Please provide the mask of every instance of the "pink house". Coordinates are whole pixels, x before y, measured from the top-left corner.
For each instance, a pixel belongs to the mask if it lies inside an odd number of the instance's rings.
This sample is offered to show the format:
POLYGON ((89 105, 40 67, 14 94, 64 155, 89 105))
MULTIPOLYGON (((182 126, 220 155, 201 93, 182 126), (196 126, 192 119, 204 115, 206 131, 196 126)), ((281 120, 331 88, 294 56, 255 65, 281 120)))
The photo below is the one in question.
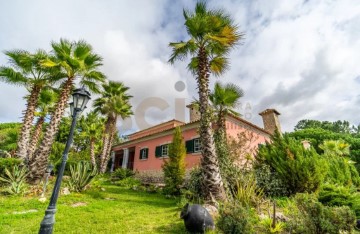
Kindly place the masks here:
MULTIPOLYGON (((198 130, 200 121, 199 120, 200 115, 192 105, 188 105, 190 116, 190 122, 186 123, 174 119, 140 131, 130 134, 128 140, 112 147, 112 170, 122 167, 141 172, 150 171, 157 171, 162 170, 163 161, 167 158, 168 150, 168 145, 172 140, 174 127, 180 126, 187 149, 186 162, 186 167, 189 169, 199 164, 201 159, 201 151, 198 130)), ((257 148, 259 144, 263 144, 269 140, 270 135, 274 132, 277 127, 280 131, 280 125, 278 119, 279 112, 274 109, 267 109, 259 114, 263 117, 264 128, 255 125, 239 117, 230 115, 226 116, 226 130, 228 137, 235 137, 240 133, 251 134, 255 138, 248 144, 253 148, 257 148)))

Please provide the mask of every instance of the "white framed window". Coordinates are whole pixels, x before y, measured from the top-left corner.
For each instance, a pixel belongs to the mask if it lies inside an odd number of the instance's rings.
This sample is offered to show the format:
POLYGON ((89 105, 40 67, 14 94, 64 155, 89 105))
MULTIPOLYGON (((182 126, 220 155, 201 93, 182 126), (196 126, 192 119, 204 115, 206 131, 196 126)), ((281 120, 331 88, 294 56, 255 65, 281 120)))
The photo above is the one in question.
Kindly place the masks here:
POLYGON ((194 152, 200 152, 201 150, 201 143, 199 138, 195 138, 197 139, 193 139, 193 141, 194 147, 193 145, 194 149, 194 152))
POLYGON ((142 148, 140 151, 140 159, 147 159, 148 157, 148 148, 142 148))
POLYGON ((161 156, 168 156, 168 151, 169 145, 167 144, 163 145, 161 147, 161 156))

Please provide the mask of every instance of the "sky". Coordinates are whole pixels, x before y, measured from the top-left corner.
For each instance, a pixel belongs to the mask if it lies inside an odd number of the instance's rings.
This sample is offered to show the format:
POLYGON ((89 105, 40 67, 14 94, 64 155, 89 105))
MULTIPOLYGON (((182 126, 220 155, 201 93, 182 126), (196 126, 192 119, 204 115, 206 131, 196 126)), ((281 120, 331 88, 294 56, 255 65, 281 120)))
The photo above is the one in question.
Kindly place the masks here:
MULTIPOLYGON (((231 67, 225 74, 218 78, 211 76, 211 88, 216 81, 237 84, 246 92, 237 109, 245 119, 262 127, 262 120, 258 113, 268 108, 274 108, 281 113, 279 117, 283 131, 292 131, 298 120, 309 119, 334 121, 339 120, 346 120, 355 125, 359 125, 360 96, 360 0, 326 0, 322 1, 296 0, 289 1, 275 0, 230 0, 214 1, 208 0, 208 8, 220 8, 229 13, 245 36, 241 43, 230 54, 231 67)), ((0 65, 9 65, 4 50, 23 49, 33 52, 40 48, 50 51, 50 42, 65 38, 72 40, 84 39, 93 46, 95 52, 102 56, 104 65, 101 69, 110 80, 121 81, 130 88, 130 94, 134 96, 132 102, 135 117, 119 122, 120 132, 127 133, 175 118, 188 121, 188 113, 185 106, 198 96, 195 80, 191 73, 186 70, 187 60, 172 65, 167 62, 171 53, 168 43, 189 39, 184 26, 183 8, 193 10, 196 2, 192 0, 65 0, 59 1, 47 0, 0 1, 0 48, 0 65)), ((0 122, 9 122, 20 121, 25 105, 23 98, 27 93, 26 88, 0 83, 0 122)))

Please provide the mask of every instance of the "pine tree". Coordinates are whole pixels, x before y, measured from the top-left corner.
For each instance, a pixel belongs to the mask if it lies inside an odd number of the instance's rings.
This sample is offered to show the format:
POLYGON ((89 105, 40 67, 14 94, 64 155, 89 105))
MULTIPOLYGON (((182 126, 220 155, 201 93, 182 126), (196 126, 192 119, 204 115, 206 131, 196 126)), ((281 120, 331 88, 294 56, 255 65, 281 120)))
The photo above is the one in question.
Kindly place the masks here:
MULTIPOLYGON (((324 178, 328 172, 328 165, 326 161, 317 154, 314 148, 305 149, 300 142, 286 135, 282 138, 277 131, 272 137, 271 142, 260 148, 254 164, 255 171, 262 167, 262 165, 266 165, 270 167, 271 175, 281 180, 286 189, 284 190, 282 195, 292 195, 296 193, 302 193, 307 192, 309 193, 317 191, 324 179, 324 178)), ((264 187, 261 184, 260 187, 264 187)))
POLYGON ((163 169, 165 180, 165 187, 164 189, 165 193, 173 195, 179 195, 181 186, 184 182, 185 176, 185 165, 186 149, 182 134, 180 127, 176 127, 174 131, 172 143, 169 146, 169 158, 165 161, 163 165, 163 169))

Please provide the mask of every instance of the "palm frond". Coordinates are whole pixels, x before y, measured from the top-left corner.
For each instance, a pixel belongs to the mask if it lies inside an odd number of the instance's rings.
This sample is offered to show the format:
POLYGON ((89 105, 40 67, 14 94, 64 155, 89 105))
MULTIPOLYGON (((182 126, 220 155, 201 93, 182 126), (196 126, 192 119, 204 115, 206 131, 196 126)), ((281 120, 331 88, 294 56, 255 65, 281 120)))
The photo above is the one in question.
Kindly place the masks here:
POLYGON ((76 42, 74 46, 74 57, 78 59, 79 60, 83 60, 91 53, 92 49, 91 45, 86 42, 87 41, 81 40, 77 42, 76 42))
POLYGON ((18 72, 13 69, 14 68, 9 67, 0 67, 0 80, 6 83, 11 84, 18 85, 22 85, 26 84, 28 80, 26 76, 25 78, 21 72, 18 72))
POLYGON ((199 61, 198 57, 192 57, 190 62, 187 67, 190 72, 195 76, 196 76, 198 69, 199 61))
POLYGON ((52 41, 51 44, 53 51, 56 57, 61 60, 66 60, 71 54, 72 49, 74 44, 75 43, 70 41, 66 39, 61 38, 59 42, 52 41))
POLYGON ((196 50, 196 46, 194 40, 191 39, 190 41, 184 42, 170 43, 169 45, 172 49, 172 54, 168 62, 172 64, 176 61, 174 60, 180 60, 180 61, 186 58, 187 55, 190 54, 194 53, 196 50))
POLYGON ((24 50, 13 50, 9 51, 5 51, 5 56, 6 54, 9 58, 9 62, 13 67, 26 73, 30 72, 32 63, 31 60, 30 54, 28 51, 24 50))
POLYGON ((237 116, 241 115, 234 110, 233 110, 239 103, 240 98, 243 97, 244 93, 242 89, 236 85, 231 83, 229 84, 223 85, 219 82, 216 82, 214 86, 214 90, 210 93, 209 98, 215 109, 220 110, 220 109, 224 111, 226 113, 231 113, 237 116))
POLYGON ((215 57, 209 62, 210 66, 210 70, 215 76, 219 76, 225 71, 229 68, 229 63, 228 58, 220 56, 216 56, 218 57, 215 57))

